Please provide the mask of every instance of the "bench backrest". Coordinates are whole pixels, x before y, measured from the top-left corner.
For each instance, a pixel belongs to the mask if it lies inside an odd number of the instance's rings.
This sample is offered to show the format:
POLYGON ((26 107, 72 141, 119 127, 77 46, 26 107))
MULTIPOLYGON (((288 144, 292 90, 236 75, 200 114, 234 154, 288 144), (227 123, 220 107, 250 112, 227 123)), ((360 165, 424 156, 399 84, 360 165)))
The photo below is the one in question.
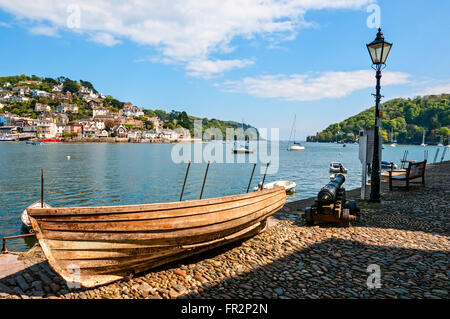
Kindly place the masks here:
POLYGON ((426 164, 427 160, 426 160, 422 162, 410 162, 409 164, 406 172, 407 178, 420 177, 424 176, 426 164))

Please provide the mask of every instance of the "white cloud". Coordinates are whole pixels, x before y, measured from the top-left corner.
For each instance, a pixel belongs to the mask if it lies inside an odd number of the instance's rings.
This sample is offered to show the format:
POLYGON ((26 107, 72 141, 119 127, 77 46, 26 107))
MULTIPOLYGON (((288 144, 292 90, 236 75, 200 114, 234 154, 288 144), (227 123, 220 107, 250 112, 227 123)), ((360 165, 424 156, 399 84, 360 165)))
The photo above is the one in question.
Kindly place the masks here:
POLYGON ((58 34, 58 30, 56 27, 44 25, 37 25, 33 26, 28 28, 28 29, 30 33, 38 35, 42 35, 55 37, 59 36, 58 34))
POLYGON ((89 40, 95 42, 102 44, 106 46, 113 46, 121 42, 121 41, 114 38, 111 34, 103 32, 99 32, 90 36, 89 40))
POLYGON ((358 9, 374 0, 216 0, 155 0, 151 1, 133 0, 126 1, 88 0, 26 0, 20 1, 0 0, 0 8, 29 23, 40 25, 44 22, 57 28, 88 35, 88 39, 110 46, 114 45, 125 39, 144 45, 156 47, 162 56, 161 60, 176 62, 186 66, 190 75, 197 76, 205 76, 205 69, 208 76, 215 72, 219 73, 251 64, 246 60, 213 59, 210 55, 230 53, 234 49, 230 42, 237 38, 244 38, 248 39, 257 37, 286 40, 294 38, 299 28, 307 26, 304 16, 308 10, 333 9, 358 9), (67 9, 75 4, 79 6, 80 18, 80 28, 72 29, 67 26, 73 11, 67 9))
MULTIPOLYGON (((244 93, 254 96, 264 98, 275 98, 290 101, 309 101, 318 100, 326 98, 339 98, 344 97, 357 90, 373 87, 375 83, 373 71, 369 70, 358 70, 360 71, 340 72, 327 72, 319 74, 310 73, 306 74, 280 75, 265 75, 257 77, 247 77, 239 81, 226 81, 219 85, 224 91, 244 93)), ((409 74, 398 72, 383 72, 383 85, 403 84, 408 82, 409 74)))
POLYGON ((235 59, 233 60, 201 60, 191 61, 187 63, 186 68, 190 76, 209 78, 213 76, 230 70, 236 68, 242 68, 249 65, 255 63, 251 60, 246 59, 242 60, 235 59))
POLYGON ((446 83, 448 84, 442 84, 434 86, 429 86, 417 91, 418 92, 414 93, 414 96, 433 95, 437 95, 445 93, 449 94, 450 92, 450 83, 446 83))

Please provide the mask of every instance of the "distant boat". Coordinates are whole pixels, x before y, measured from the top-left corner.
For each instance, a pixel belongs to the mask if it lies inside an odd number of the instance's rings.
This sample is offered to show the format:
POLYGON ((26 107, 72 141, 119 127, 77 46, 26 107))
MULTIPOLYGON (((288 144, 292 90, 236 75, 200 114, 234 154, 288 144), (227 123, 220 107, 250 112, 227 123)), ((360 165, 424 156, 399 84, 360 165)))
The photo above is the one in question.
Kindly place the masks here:
POLYGON ((233 153, 253 153, 254 151, 253 149, 249 149, 248 146, 244 146, 246 147, 235 147, 232 149, 233 153))
POLYGON ((423 137, 422 141, 421 146, 424 147, 426 146, 425 141, 425 130, 423 133, 423 137))
MULTIPOLYGON (((254 151, 254 150, 249 148, 249 136, 245 136, 245 146, 239 146, 237 141, 237 137, 235 134, 234 139, 234 147, 232 148, 232 152, 236 154, 241 153, 246 154, 255 152, 254 151)), ((244 132, 244 124, 242 121, 242 129, 244 132)))
POLYGON ((296 124, 296 116, 295 114, 293 125, 291 131, 291 135, 289 139, 289 145, 290 143, 293 131, 293 144, 289 146, 288 150, 293 151, 298 151, 305 150, 305 146, 303 145, 299 142, 295 142, 296 124))
POLYGON ((42 145, 46 144, 44 142, 32 141, 26 141, 26 144, 33 145, 42 145))
POLYGON ((384 169, 396 169, 398 168, 396 164, 392 162, 385 161, 381 161, 381 168, 384 169))
POLYGON ((41 142, 54 143, 62 142, 61 141, 61 139, 57 138, 53 138, 55 139, 42 139, 41 142))
POLYGON ((15 137, 9 134, 4 135, 0 136, 0 141, 15 141, 16 139, 15 137))
POLYGON ((392 147, 396 147, 397 146, 397 142, 395 138, 394 140, 394 134, 392 128, 391 129, 391 142, 390 146, 392 147))
POLYGON ((330 172, 335 173, 347 173, 347 169, 341 164, 343 163, 337 162, 333 162, 331 163, 330 164, 330 172))
MULTIPOLYGON (((284 187, 285 190, 287 194, 291 194, 295 192, 296 183, 294 182, 289 181, 285 180, 277 180, 279 181, 269 182, 271 183, 266 183, 263 185, 263 189, 271 189, 279 186, 284 187)), ((261 182, 257 185, 259 186, 254 187, 254 191, 256 191, 260 190, 262 182, 261 182)))

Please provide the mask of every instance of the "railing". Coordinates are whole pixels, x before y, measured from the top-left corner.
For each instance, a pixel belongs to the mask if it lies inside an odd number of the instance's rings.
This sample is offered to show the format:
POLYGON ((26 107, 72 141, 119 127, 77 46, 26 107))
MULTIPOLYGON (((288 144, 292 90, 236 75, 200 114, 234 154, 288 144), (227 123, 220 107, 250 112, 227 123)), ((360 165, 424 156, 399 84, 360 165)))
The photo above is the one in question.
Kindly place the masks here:
POLYGON ((35 233, 30 233, 28 234, 24 234, 20 235, 10 236, 3 237, 3 243, 2 250, 2 254, 8 254, 8 251, 6 247, 6 240, 9 239, 21 238, 26 237, 35 236, 35 233))

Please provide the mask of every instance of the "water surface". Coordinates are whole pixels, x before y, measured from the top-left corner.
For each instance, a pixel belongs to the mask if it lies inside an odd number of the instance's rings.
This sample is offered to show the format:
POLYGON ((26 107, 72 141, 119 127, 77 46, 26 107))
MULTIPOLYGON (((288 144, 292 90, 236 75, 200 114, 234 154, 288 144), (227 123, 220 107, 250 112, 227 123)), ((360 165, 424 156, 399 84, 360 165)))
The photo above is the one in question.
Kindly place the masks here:
MULTIPOLYGON (((87 206, 133 204, 178 201, 180 195, 187 163, 176 164, 171 161, 172 144, 106 144, 64 144, 28 145, 23 142, 0 142, 0 237, 21 234, 20 212, 30 204, 40 199, 40 171, 42 167, 45 172, 45 201, 52 206, 87 206)), ((297 193, 287 199, 290 201, 315 196, 321 187, 329 181, 329 162, 341 161, 348 171, 345 187, 349 189, 361 186, 361 164, 358 158, 358 144, 349 144, 345 148, 341 144, 305 143, 307 150, 298 152, 287 152, 287 142, 281 142, 279 152, 279 169, 277 173, 266 177, 266 182, 281 179, 291 180, 297 183, 297 193)), ((253 165, 249 163, 220 164, 212 163, 210 167, 203 196, 205 198, 238 194, 246 191, 253 165)), ((408 159, 423 160, 424 150, 428 150, 428 160, 433 161, 437 147, 433 146, 424 147, 400 145, 395 148, 386 145, 383 151, 383 160, 392 161, 399 164, 405 150, 409 151, 408 159)), ((183 199, 199 199, 206 163, 192 164, 183 199)), ((8 249, 12 251, 26 250, 30 243, 22 239, 8 241, 8 249)), ((259 163, 253 179, 252 188, 263 178, 260 168, 265 163, 259 163)), ((440 160, 443 148, 441 147, 437 160, 440 160)))

